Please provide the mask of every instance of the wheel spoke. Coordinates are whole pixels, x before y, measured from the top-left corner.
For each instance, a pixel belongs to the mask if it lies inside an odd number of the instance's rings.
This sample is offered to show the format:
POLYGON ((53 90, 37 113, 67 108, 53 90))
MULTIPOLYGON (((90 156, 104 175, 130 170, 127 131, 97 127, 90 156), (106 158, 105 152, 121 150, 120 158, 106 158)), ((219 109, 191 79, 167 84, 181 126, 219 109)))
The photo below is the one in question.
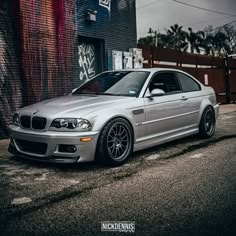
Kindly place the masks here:
POLYGON ((120 134, 122 130, 122 126, 119 125, 118 127, 119 127, 117 134, 117 135, 121 135, 120 134))
POLYGON ((124 128, 120 134, 121 138, 122 136, 122 135, 126 130, 124 128))
MULTIPOLYGON (((122 147, 121 149, 121 146, 118 147, 119 153, 123 154, 121 153, 123 153, 122 147)), ((119 155, 120 155, 120 154, 119 154, 119 155)))
POLYGON ((120 128, 119 136, 121 136, 122 133, 126 131, 121 125, 120 128))
POLYGON ((119 157, 122 154, 122 151, 120 152, 120 147, 117 147, 117 152, 119 157), (121 154, 120 154, 121 153, 121 154))
POLYGON ((117 148, 115 148, 115 157, 117 157, 117 152, 118 152, 117 148))
POLYGON ((127 134, 126 132, 124 136, 121 136, 122 141, 126 136, 127 138, 127 134))
POLYGON ((111 149, 109 150, 114 149, 114 144, 113 144, 109 147, 107 148, 111 149))
POLYGON ((110 133, 110 137, 113 137, 111 138, 115 137, 116 134, 115 133, 113 128, 110 133), (113 136, 112 134, 113 132, 113 136))
POLYGON ((121 140, 121 144, 122 143, 124 144, 128 142, 128 138, 126 139, 121 140))
POLYGON ((113 147, 110 151, 111 154, 113 155, 115 149, 113 147))
POLYGON ((117 137, 118 131, 118 126, 115 126, 115 134, 117 137))
POLYGON ((125 150, 126 146, 121 144, 120 148, 123 150, 121 151, 125 150))

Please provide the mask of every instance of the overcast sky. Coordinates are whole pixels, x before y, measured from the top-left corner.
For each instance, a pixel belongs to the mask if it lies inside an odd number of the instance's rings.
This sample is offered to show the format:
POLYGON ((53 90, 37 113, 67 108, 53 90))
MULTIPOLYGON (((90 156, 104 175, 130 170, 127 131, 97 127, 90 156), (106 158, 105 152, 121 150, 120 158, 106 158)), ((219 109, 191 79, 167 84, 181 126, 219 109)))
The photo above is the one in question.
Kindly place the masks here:
POLYGON ((137 16, 137 24, 138 38, 141 36, 146 36, 148 30, 150 26, 155 30, 162 32, 171 25, 177 23, 185 28, 191 27, 196 30, 204 29, 207 26, 212 25, 216 27, 227 23, 236 20, 236 4, 236 0, 178 0, 180 1, 189 4, 209 9, 220 12, 231 14, 235 16, 226 15, 222 14, 205 11, 187 6, 178 3, 171 0, 136 0, 137 16))

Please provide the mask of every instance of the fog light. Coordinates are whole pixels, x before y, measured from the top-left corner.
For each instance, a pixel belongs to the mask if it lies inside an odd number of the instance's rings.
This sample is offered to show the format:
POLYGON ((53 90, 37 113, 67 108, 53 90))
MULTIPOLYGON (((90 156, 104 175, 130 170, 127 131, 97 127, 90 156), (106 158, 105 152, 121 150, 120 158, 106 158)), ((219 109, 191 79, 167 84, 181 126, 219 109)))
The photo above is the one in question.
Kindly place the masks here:
POLYGON ((76 152, 77 149, 76 146, 72 145, 69 145, 67 148, 68 152, 72 153, 76 152))
POLYGON ((75 153, 77 150, 76 146, 74 145, 59 145, 59 152, 68 153, 75 153))
POLYGON ((80 138, 80 141, 83 142, 88 142, 92 141, 92 138, 87 137, 85 138, 80 138))

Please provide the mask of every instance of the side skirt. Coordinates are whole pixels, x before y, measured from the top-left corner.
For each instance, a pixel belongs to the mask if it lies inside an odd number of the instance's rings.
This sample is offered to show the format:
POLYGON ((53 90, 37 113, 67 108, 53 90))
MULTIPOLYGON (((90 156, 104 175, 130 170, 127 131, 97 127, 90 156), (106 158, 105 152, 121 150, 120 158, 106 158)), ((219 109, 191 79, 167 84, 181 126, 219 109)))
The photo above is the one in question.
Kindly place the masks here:
POLYGON ((168 135, 158 135, 150 137, 148 137, 138 141, 134 144, 134 147, 133 152, 148 148, 158 145, 173 141, 179 139, 189 136, 199 133, 199 129, 197 128, 193 128, 186 131, 171 133, 168 135))

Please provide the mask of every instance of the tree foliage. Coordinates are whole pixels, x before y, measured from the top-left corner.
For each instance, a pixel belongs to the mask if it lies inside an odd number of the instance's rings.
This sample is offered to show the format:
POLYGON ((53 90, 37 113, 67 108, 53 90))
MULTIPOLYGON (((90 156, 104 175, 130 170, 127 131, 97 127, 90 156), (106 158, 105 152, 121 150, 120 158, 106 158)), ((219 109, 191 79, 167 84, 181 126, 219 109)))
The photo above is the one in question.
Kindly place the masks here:
MULTIPOLYGON (((188 28, 186 32, 182 26, 175 24, 172 26, 163 33, 157 33, 157 43, 158 47, 174 49, 176 50, 185 52, 186 51, 193 53, 198 53, 215 56, 223 56, 231 54, 236 52, 236 27, 231 24, 226 25, 214 29, 212 26, 208 26, 203 30, 194 32, 192 28, 188 28)), ((155 40, 154 36, 149 35, 138 40, 138 44, 143 45, 154 45, 155 40)))

